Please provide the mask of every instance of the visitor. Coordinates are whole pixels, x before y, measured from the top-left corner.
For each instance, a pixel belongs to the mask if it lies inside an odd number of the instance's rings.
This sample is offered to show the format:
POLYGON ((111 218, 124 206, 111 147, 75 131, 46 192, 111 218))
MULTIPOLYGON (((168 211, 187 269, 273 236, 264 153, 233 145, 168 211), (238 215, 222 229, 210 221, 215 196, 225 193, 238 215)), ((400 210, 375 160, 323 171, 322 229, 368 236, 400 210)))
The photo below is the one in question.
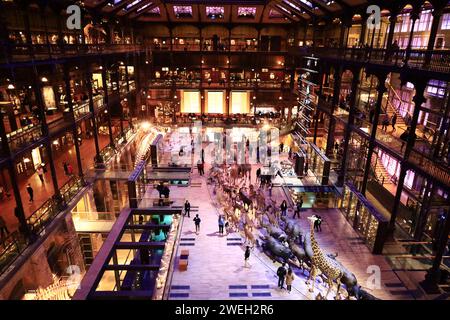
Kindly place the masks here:
POLYGON ((65 175, 68 176, 69 175, 68 172, 68 167, 67 162, 64 161, 63 163, 63 167, 65 175))
POLYGON ((281 215, 284 216, 286 216, 287 212, 287 208, 288 208, 286 200, 283 200, 283 201, 280 206, 281 211, 281 215))
POLYGON ((223 215, 219 215, 218 221, 219 229, 219 234, 223 235, 224 229, 224 220, 222 216, 223 215))
POLYGON ((161 181, 156 188, 159 194, 159 198, 162 198, 163 192, 164 190, 164 186, 162 181, 161 181))
POLYGON ((204 174, 204 165, 200 159, 197 164, 197 168, 200 175, 201 176, 205 175, 204 174))
POLYGON ((382 130, 385 131, 386 131, 388 126, 390 122, 387 114, 386 114, 383 119, 382 122, 382 130))
POLYGON ((284 143, 282 142, 281 141, 280 146, 279 152, 280 154, 284 152, 284 143))
POLYGON ((272 194, 273 184, 272 182, 269 182, 268 187, 268 193, 270 198, 272 198, 272 194))
POLYGON ((278 286, 281 290, 282 289, 284 288, 284 284, 286 273, 285 263, 283 261, 283 264, 279 267, 277 271, 278 281, 278 286))
POLYGON ((201 154, 201 159, 203 165, 205 162, 205 152, 203 148, 202 147, 201 154))
POLYGON ((292 157, 292 149, 290 146, 288 153, 288 156, 290 160, 292 157))
POLYGON ((314 230, 318 232, 321 232, 322 231, 321 228, 322 219, 321 216, 317 215, 314 215, 315 218, 314 223, 314 230))
POLYGON ((392 131, 393 133, 396 129, 395 127, 397 119, 397 115, 398 114, 394 113, 391 119, 391 125, 393 129, 392 131))
POLYGON ((142 225, 144 221, 144 219, 143 215, 139 215, 138 222, 139 225, 142 225))
POLYGON ((256 179, 257 177, 256 181, 261 183, 260 179, 261 175, 261 168, 258 168, 256 171, 256 179))
POLYGON ((290 294, 292 286, 292 285, 294 278, 294 274, 292 269, 290 268, 289 267, 286 277, 286 279, 287 290, 290 294))
POLYGON ((26 189, 29 195, 29 202, 33 202, 34 201, 33 196, 34 198, 34 191, 30 184, 28 182, 26 189))
POLYGON ((296 203, 296 209, 294 213, 293 219, 297 218, 295 217, 297 216, 300 220, 300 213, 303 203, 303 198, 301 195, 300 197, 296 203))
POLYGON ((335 153, 336 154, 337 154, 339 149, 339 145, 338 141, 335 141, 334 147, 335 153))
POLYGON ((196 234, 198 235, 200 231, 200 227, 201 219, 200 219, 198 214, 196 214, 196 216, 193 220, 195 224, 196 234))
POLYGON ((39 166, 36 171, 37 174, 42 184, 43 182, 44 184, 44 171, 42 167, 43 166, 39 166))
POLYGON ((6 237, 10 232, 9 231, 7 228, 6 223, 3 217, 1 215, 0 218, 0 238, 6 237))
POLYGON ((244 267, 248 268, 250 267, 248 263, 248 261, 250 257, 250 247, 248 246, 246 246, 246 248, 244 256, 244 267))
POLYGON ((183 157, 184 156, 184 152, 183 147, 181 147, 179 153, 179 157, 183 157))
POLYGON ((72 176, 73 174, 73 168, 71 164, 69 164, 71 163, 67 164, 67 170, 68 176, 72 176))
POLYGON ((188 218, 190 218, 190 214, 191 206, 189 201, 187 199, 184 205, 185 213, 184 211, 184 216, 186 216, 187 214, 188 218))

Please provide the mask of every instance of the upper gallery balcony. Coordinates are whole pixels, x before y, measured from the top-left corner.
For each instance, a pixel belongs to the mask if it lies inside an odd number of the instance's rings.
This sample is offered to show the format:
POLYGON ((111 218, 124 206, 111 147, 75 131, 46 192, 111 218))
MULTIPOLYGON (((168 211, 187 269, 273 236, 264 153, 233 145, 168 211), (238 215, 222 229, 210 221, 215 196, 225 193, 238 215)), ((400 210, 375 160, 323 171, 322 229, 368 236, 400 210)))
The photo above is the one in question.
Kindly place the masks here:
POLYGON ((66 44, 62 45, 54 44, 9 44, 11 45, 4 46, 0 55, 0 63, 23 62, 34 60, 39 60, 56 59, 73 56, 79 56, 105 54, 125 53, 139 51, 143 50, 143 47, 139 45, 127 44, 66 44))
MULTIPOLYGON (((319 56, 332 59, 352 61, 367 63, 379 64, 391 67, 397 67, 399 68, 406 67, 441 73, 450 73, 450 50, 429 50, 419 49, 405 50, 407 49, 392 50, 376 48, 333 48, 321 47, 315 49, 314 52, 319 56)), ((313 49, 304 50, 305 53, 313 49)))

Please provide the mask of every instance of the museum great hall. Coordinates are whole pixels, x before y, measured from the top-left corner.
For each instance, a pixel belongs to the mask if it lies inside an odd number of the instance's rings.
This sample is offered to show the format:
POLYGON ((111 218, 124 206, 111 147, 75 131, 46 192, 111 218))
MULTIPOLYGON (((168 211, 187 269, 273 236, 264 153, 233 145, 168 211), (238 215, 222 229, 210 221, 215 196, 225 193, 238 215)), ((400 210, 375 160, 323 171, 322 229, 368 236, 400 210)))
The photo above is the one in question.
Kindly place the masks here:
POLYGON ((319 300, 445 300, 450 290, 450 2, 446 0, 92 0, 0 0, 0 300, 108 300, 123 299, 166 300, 319 300))

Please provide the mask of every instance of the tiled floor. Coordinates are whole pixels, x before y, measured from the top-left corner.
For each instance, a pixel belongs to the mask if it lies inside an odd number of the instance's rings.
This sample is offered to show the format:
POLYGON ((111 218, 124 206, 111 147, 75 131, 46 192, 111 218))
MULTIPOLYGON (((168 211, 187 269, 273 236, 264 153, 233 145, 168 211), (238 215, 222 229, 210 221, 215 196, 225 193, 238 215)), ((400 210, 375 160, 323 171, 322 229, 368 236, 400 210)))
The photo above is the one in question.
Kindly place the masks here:
MULTIPOLYGON (((276 270, 280 264, 274 262, 258 248, 254 248, 250 260, 250 268, 244 268, 244 246, 240 244, 241 235, 236 233, 219 236, 217 222, 219 210, 213 206, 212 195, 206 183, 205 177, 200 177, 195 169, 193 175, 192 182, 202 186, 194 188, 186 188, 180 187, 172 188, 171 197, 189 199, 192 206, 198 207, 198 212, 192 212, 190 218, 185 217, 182 226, 181 242, 178 248, 178 257, 181 249, 189 249, 189 263, 187 271, 179 271, 176 265, 172 280, 169 299, 300 299, 315 299, 318 293, 325 293, 326 289, 322 284, 318 284, 314 293, 308 292, 305 282, 306 278, 299 269, 293 268, 296 275, 291 294, 277 288, 276 270), (198 213, 202 221, 200 234, 196 236, 194 224, 192 218, 198 213)), ((360 285, 367 291, 381 299, 408 299, 412 298, 399 279, 391 269, 383 256, 376 256, 371 254, 368 249, 338 210, 331 209, 319 212, 324 219, 323 231, 315 237, 324 250, 329 253, 339 252, 338 260, 352 272, 356 275, 360 285), (370 290, 368 286, 371 274, 367 272, 369 266, 376 266, 380 267, 381 285, 379 289, 370 290)), ((307 220, 302 218, 300 224, 304 230, 310 227, 307 220)), ((277 199, 277 203, 281 202, 282 193, 274 189, 274 195, 277 199)), ((315 214, 310 210, 302 213, 303 217, 315 214)), ((329 294, 329 299, 334 298, 334 294, 329 294)), ((251 181, 256 181, 254 175, 251 181)))

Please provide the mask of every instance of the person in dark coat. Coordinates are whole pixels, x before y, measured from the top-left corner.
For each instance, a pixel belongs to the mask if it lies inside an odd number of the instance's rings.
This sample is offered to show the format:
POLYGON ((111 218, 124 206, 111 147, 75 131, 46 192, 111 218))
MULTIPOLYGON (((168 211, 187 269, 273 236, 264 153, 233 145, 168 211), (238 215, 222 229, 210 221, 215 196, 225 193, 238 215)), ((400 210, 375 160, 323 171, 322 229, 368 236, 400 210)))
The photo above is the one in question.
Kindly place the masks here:
POLYGON ((284 263, 278 268, 277 272, 278 280, 278 287, 281 289, 283 289, 285 277, 287 272, 286 273, 285 263, 284 263))
POLYGON ((200 226, 201 220, 198 214, 197 214, 195 218, 193 220, 195 224, 196 233, 197 235, 200 231, 200 226))
POLYGON ((394 113, 391 119, 391 125, 393 129, 392 131, 393 133, 396 129, 395 127, 397 119, 397 115, 398 114, 394 113))
POLYGON ((190 213, 191 207, 190 203, 187 199, 184 206, 185 211, 184 215, 188 215, 186 216, 190 217, 190 213))
POLYGON ((34 191, 30 184, 28 184, 26 188, 27 191, 29 195, 29 202, 33 202, 34 200, 34 191))
POLYGON ((286 200, 283 200, 283 201, 280 206, 281 211, 281 215, 284 216, 286 216, 287 212, 287 208, 288 208, 286 200))
POLYGON ((294 213, 293 219, 295 219, 297 215, 298 218, 300 218, 300 213, 303 203, 303 197, 301 196, 298 200, 296 204, 296 209, 294 213))
POLYGON ((248 261, 250 257, 250 248, 251 247, 247 246, 244 254, 244 267, 248 267, 247 268, 249 267, 248 262, 248 261))

